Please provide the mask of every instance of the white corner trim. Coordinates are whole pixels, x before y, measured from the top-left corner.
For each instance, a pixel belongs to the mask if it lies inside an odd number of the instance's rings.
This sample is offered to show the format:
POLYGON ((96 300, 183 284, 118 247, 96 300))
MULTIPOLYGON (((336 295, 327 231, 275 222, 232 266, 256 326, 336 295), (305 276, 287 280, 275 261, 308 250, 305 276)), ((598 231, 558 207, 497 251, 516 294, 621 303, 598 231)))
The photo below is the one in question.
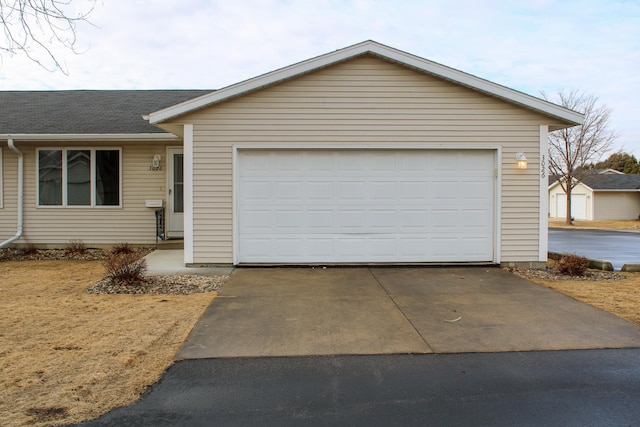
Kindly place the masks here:
POLYGON ((361 43, 282 68, 254 78, 228 86, 219 90, 149 114, 149 123, 155 124, 200 108, 285 80, 307 73, 368 53, 408 66, 453 82, 523 106, 574 125, 582 124, 584 119, 583 115, 560 106, 472 75, 414 55, 369 40, 361 43))
POLYGON ((185 264, 192 264, 194 261, 194 240, 193 195, 193 162, 194 158, 193 141, 193 124, 184 124, 183 154, 184 188, 184 260, 185 264))
POLYGON ((502 192, 502 146, 498 146, 496 149, 495 168, 496 173, 495 174, 495 213, 494 248, 494 259, 496 264, 501 264, 502 231, 501 233, 502 203, 501 198, 502 192))
POLYGON ((549 129, 547 125, 541 125, 539 132, 540 143, 539 166, 539 176, 540 180, 539 187, 539 204, 540 208, 539 215, 539 262, 546 262, 548 257, 548 226, 549 204, 548 167, 548 135, 549 129))
POLYGON ((239 171, 238 158, 238 154, 239 146, 233 146, 232 157, 232 259, 233 265, 238 265, 239 261, 239 227, 237 215, 238 213, 238 185, 239 179, 238 175, 239 171))

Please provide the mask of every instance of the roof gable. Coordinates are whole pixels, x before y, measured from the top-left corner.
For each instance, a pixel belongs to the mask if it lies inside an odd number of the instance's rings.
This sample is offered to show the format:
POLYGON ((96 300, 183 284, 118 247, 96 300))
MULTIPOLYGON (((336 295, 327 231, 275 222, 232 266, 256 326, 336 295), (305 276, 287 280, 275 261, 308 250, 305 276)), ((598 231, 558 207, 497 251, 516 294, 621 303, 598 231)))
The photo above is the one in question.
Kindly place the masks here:
POLYGON ((452 82, 531 110, 552 118, 560 124, 554 129, 583 124, 583 115, 546 101, 437 63, 372 41, 367 41, 292 65, 224 88, 219 90, 154 112, 149 115, 150 123, 157 124, 196 110, 282 82, 365 54, 370 54, 452 82))

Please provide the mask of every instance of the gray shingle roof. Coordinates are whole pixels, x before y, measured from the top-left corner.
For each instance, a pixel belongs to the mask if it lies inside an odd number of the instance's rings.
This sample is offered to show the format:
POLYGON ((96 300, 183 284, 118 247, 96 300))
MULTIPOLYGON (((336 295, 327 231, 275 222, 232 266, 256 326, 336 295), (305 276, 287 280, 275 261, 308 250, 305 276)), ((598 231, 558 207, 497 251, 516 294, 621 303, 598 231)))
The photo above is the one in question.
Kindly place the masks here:
POLYGON ((0 91, 0 134, 74 134, 161 133, 165 132, 144 120, 141 116, 211 92, 214 90, 76 90, 74 91, 0 91))
POLYGON ((600 174, 596 175, 590 175, 583 178, 582 182, 586 185, 595 190, 640 190, 640 174, 600 174))

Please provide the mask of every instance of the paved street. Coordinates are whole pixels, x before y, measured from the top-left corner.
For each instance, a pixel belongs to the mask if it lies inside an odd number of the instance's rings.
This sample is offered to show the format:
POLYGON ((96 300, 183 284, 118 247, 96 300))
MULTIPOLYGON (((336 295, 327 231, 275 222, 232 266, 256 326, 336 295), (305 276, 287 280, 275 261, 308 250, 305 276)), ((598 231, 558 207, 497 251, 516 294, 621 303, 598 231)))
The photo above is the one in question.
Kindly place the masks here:
POLYGON ((635 264, 640 264, 640 233, 599 230, 569 229, 549 228, 549 250, 554 252, 569 253, 573 253, 595 259, 605 260, 612 262, 615 270, 619 270, 624 263, 635 264))
POLYGON ((523 352, 443 355, 330 356, 314 357, 204 359, 181 361, 171 367, 161 381, 135 405, 116 410, 85 426, 270 426, 302 425, 409 426, 439 425, 456 426, 602 426, 607 425, 628 426, 637 425, 640 418, 640 349, 523 352))

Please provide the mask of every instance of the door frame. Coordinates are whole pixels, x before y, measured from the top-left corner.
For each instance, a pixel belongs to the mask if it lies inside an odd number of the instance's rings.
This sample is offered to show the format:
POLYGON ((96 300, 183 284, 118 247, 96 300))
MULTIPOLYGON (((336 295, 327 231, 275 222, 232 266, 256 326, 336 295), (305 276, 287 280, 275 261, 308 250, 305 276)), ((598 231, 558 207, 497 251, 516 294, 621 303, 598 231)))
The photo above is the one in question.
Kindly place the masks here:
MULTIPOLYGON (((184 213, 173 213, 174 207, 172 194, 174 181, 174 154, 184 154, 184 150, 182 146, 168 146, 166 152, 167 164, 166 183, 166 233, 168 238, 179 239, 184 237, 184 213), (183 226, 178 228, 172 225, 177 221, 183 226), (178 217, 182 217, 181 221, 178 217)), ((184 164, 183 166, 183 174, 184 172, 184 164)))

